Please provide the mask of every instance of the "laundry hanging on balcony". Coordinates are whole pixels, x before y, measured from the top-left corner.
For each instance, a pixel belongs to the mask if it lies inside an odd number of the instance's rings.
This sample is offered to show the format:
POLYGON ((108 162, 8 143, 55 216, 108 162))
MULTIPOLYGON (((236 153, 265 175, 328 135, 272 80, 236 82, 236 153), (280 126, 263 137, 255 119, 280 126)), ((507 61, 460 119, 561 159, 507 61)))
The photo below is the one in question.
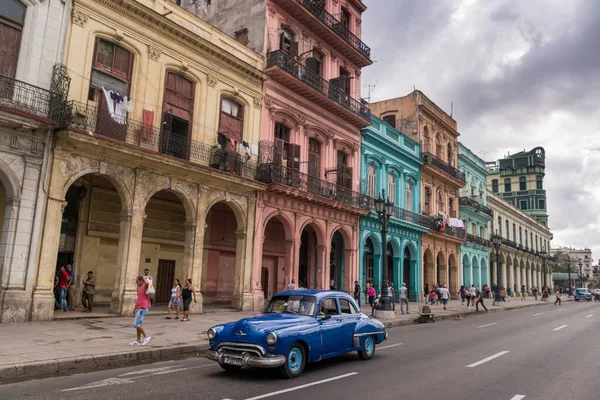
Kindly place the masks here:
POLYGON ((449 223, 447 224, 451 227, 462 228, 464 228, 464 224, 463 221, 457 218, 449 218, 449 223))
POLYGON ((102 88, 107 103, 107 107, 110 117, 116 122, 123 125, 127 122, 126 118, 127 116, 127 112, 131 112, 133 108, 131 99, 130 101, 127 96, 122 96, 112 90, 108 90, 103 87, 102 88))

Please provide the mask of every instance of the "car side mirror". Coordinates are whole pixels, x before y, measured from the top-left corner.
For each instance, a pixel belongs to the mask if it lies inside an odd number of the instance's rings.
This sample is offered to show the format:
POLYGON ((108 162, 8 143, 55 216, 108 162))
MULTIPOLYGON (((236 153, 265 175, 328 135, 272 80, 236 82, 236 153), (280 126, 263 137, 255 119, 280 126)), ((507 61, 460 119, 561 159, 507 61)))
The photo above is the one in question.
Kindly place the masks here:
POLYGON ((325 314, 327 315, 319 315, 319 319, 322 321, 327 321, 325 320, 331 319, 331 315, 329 314, 325 314))

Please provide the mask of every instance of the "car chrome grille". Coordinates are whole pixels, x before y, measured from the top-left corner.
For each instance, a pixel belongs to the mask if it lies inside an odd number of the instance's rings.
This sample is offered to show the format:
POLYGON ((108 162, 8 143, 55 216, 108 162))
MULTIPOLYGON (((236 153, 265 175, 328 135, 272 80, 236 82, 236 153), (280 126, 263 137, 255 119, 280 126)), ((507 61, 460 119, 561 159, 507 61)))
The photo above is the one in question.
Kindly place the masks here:
POLYGON ((216 351, 224 351, 237 353, 241 356, 242 353, 249 353, 256 356, 261 357, 266 354, 265 350, 261 346, 257 345, 248 343, 222 342, 224 343, 219 344, 216 351))

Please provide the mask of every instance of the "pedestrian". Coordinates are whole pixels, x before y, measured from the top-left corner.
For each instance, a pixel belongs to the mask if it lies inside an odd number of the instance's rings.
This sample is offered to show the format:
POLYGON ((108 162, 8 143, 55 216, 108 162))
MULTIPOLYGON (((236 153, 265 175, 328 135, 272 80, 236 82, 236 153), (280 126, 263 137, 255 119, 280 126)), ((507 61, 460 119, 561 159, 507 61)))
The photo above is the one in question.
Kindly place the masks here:
POLYGON ((335 285, 335 280, 331 279, 330 282, 330 290, 336 290, 335 285))
POLYGON ((67 312, 68 308, 67 299, 67 295, 69 286, 71 279, 71 275, 65 270, 65 266, 61 265, 58 275, 56 278, 58 285, 60 293, 59 302, 59 309, 64 312, 67 312))
POLYGON ((86 280, 81 282, 83 286, 82 299, 82 304, 84 308, 83 312, 87 313, 91 313, 93 309, 96 282, 93 271, 88 271, 86 280))
POLYGON ((375 306, 375 300, 376 292, 374 287, 370 284, 369 283, 367 291, 367 295, 369 300, 369 303, 372 309, 372 315, 374 314, 375 306))
POLYGON ((404 305, 406 305, 406 314, 410 314, 409 313, 408 290, 406 286, 406 283, 403 283, 401 288, 399 290, 399 295, 401 307, 401 313, 404 314, 404 305))
POLYGON ((501 296, 504 303, 506 303, 506 291, 504 287, 501 287, 501 296))
POLYGON ((534 286, 532 289, 532 292, 534 296, 535 301, 539 300, 538 299, 538 288, 534 286))
POLYGON ((287 285, 287 289, 288 291, 292 291, 296 290, 295 280, 293 278, 290 283, 287 285))
POLYGON ((433 306, 436 301, 436 291, 432 290, 429 294, 430 305, 433 306))
POLYGON ((522 285, 521 290, 521 301, 526 301, 526 298, 527 290, 525 285, 522 285))
POLYGON ((173 288, 171 290, 171 295, 170 300, 168 306, 168 315, 165 319, 171 319, 171 312, 174 307, 176 314, 175 319, 179 319, 179 309, 181 297, 181 288, 179 279, 175 279, 173 284, 173 288))
POLYGON ((360 285, 358 281, 354 281, 355 284, 353 296, 357 304, 359 309, 361 308, 360 296, 361 294, 361 289, 360 285))
POLYGON ((477 291, 473 284, 472 284, 469 290, 471 297, 471 306, 474 306, 476 301, 476 293, 477 291))
POLYGON ((561 295, 560 291, 556 291, 556 299, 554 303, 555 306, 558 302, 559 307, 560 306, 562 302, 561 301, 561 295))
POLYGON ((70 311, 74 311, 75 309, 74 294, 75 287, 74 272, 71 264, 67 264, 66 266, 66 270, 69 274, 71 278, 68 289, 68 298, 67 296, 68 310, 70 311))
POLYGON ((547 302, 549 297, 548 288, 544 286, 542 296, 542 301, 547 302))
POLYGON ((153 295, 155 292, 155 285, 153 281, 153 277, 150 274, 149 268, 144 270, 144 275, 148 281, 147 289, 147 293, 149 296, 151 304, 153 300, 153 298, 149 295, 153 295))
POLYGON ((465 288, 465 297, 467 304, 467 309, 470 308, 471 298, 471 293, 469 287, 465 288))
POLYGON ((388 282, 388 296, 390 300, 391 308, 392 306, 392 311, 395 311, 395 304, 394 293, 393 282, 389 281, 388 282))
POLYGON ((459 294, 461 298, 461 304, 464 305, 466 296, 465 292, 465 288, 464 285, 461 285, 459 292, 459 294))
POLYGON ((183 312, 184 316, 183 317, 182 322, 189 322, 189 307, 193 298, 194 303, 197 303, 196 295, 194 287, 192 286, 192 282, 190 278, 185 280, 184 288, 181 291, 181 295, 183 302, 183 312))
POLYGON ((488 313, 488 310, 484 303, 484 293, 482 292, 477 288, 476 291, 477 302, 476 303, 476 312, 480 311, 478 309, 480 303, 481 305, 485 311, 485 313, 488 313))
POLYGON ((443 285, 440 289, 439 287, 440 298, 441 302, 443 305, 444 310, 446 310, 446 306, 448 302, 449 296, 449 292, 445 285, 443 285))
POLYGON ((594 302, 600 302, 600 292, 599 290, 595 290, 594 298, 594 302))
POLYGON ((61 309, 60 302, 60 288, 58 284, 59 284, 59 270, 56 270, 55 275, 53 290, 55 303, 54 310, 56 311, 61 309))
POLYGON ((134 312, 134 327, 136 328, 137 338, 136 340, 130 343, 130 345, 146 345, 152 337, 147 335, 142 325, 144 316, 147 314, 151 306, 149 294, 147 290, 150 281, 148 280, 146 276, 138 276, 136 279, 136 283, 138 287, 137 292, 137 297, 134 312))
POLYGON ((425 303, 427 303, 429 299, 429 286, 430 285, 426 284, 424 286, 424 291, 425 303))

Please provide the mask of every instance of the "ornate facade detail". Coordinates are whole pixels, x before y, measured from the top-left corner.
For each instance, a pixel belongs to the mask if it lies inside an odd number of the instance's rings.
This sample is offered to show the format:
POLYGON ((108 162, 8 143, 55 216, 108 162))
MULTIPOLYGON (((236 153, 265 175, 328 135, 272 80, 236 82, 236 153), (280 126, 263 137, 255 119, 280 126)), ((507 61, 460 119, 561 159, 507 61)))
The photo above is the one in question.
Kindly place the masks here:
POLYGON ((154 61, 158 61, 162 53, 162 50, 153 46, 150 46, 149 49, 149 58, 154 61))
POLYGON ((119 29, 116 29, 115 32, 114 38, 116 42, 119 42, 123 39, 125 35, 123 31, 119 29))
POLYGON ((262 107, 262 102, 260 98, 254 98, 254 107, 257 109, 261 109, 262 107))
POLYGON ((209 86, 214 88, 217 84, 218 83, 218 79, 215 77, 209 74, 207 82, 209 86))
POLYGON ((76 9, 73 9, 72 14, 72 22, 82 27, 87 23, 89 16, 76 9))

